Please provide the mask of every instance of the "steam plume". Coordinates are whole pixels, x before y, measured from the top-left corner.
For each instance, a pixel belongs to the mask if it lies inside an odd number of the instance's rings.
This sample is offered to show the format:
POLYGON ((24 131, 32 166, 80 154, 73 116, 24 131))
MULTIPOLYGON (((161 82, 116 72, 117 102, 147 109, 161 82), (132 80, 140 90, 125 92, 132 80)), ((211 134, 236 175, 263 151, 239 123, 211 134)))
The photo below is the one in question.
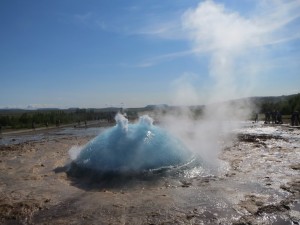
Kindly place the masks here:
MULTIPOLYGON (((288 41, 292 38, 300 38, 299 32, 293 33, 287 28, 291 23, 299 17, 300 1, 268 1, 269 4, 261 3, 252 17, 243 17, 239 13, 226 9, 223 4, 218 4, 213 1, 205 1, 198 4, 197 8, 186 11, 182 17, 183 28, 187 34, 193 46, 193 52, 198 54, 201 58, 205 56, 209 58, 208 72, 214 83, 210 91, 208 100, 203 115, 203 120, 197 122, 192 119, 190 111, 186 108, 178 116, 170 115, 164 118, 165 125, 179 137, 181 137, 190 148, 198 152, 209 161, 214 161, 220 148, 218 141, 221 135, 226 135, 230 131, 237 126, 235 119, 245 119, 248 114, 252 109, 248 102, 241 102, 236 106, 226 100, 239 98, 241 96, 247 96, 249 92, 255 83, 255 76, 258 74, 261 62, 267 60, 267 51, 268 46, 288 41), (172 122, 176 119, 176 123, 172 122)), ((182 100, 188 101, 198 99, 195 89, 196 88, 184 81, 178 91, 174 104, 182 104, 182 100)))

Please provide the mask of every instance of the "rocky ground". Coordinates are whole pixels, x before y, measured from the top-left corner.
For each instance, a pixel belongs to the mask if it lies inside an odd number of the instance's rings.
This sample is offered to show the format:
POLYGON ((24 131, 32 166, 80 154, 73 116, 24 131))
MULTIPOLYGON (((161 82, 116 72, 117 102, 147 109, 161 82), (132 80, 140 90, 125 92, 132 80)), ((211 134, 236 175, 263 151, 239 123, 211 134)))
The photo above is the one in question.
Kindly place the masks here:
POLYGON ((218 172, 209 172, 197 164, 192 164, 188 166, 171 171, 163 172, 149 176, 129 177, 117 177, 109 180, 93 182, 68 176, 66 172, 69 161, 68 150, 75 145, 82 145, 88 142, 97 133, 81 131, 77 133, 65 131, 50 133, 41 133, 22 137, 22 133, 17 136, 4 136, 0 140, 0 224, 156 224, 300 224, 300 130, 284 126, 266 126, 262 124, 254 124, 234 132, 238 133, 233 142, 225 144, 219 158, 223 162, 218 172))

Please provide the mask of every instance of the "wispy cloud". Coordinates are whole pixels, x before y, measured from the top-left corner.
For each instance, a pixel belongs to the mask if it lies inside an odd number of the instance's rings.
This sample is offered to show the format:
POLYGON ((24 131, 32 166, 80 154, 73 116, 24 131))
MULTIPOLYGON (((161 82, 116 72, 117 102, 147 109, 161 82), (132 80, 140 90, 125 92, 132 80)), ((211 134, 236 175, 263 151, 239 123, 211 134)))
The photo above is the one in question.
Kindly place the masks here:
POLYGON ((221 51, 239 52, 246 49, 259 48, 266 46, 282 44, 300 38, 300 29, 299 22, 295 24, 300 17, 300 0, 285 1, 274 0, 272 1, 252 1, 257 4, 256 10, 249 14, 248 18, 239 13, 226 8, 225 5, 209 1, 200 2, 196 8, 190 8, 182 15, 178 15, 165 21, 158 21, 154 24, 144 26, 142 29, 137 29, 134 34, 150 37, 169 39, 180 39, 194 42, 194 47, 190 50, 166 54, 145 60, 141 65, 153 66, 159 63, 192 54, 205 54, 214 51, 221 51))
POLYGON ((181 51, 164 54, 145 59, 138 63, 134 64, 130 64, 124 63, 120 64, 120 66, 130 67, 141 68, 145 68, 155 66, 162 63, 174 60, 177 58, 185 57, 186 56, 193 55, 197 53, 201 53, 199 49, 190 49, 192 50, 181 51))
POLYGON ((193 43, 193 49, 198 53, 205 53, 210 59, 210 64, 208 68, 208 72, 215 80, 216 95, 212 97, 216 100, 224 98, 225 94, 229 98, 237 96, 236 90, 238 85, 236 78, 241 74, 236 72, 241 70, 241 61, 246 61, 249 67, 256 68, 261 65, 261 61, 267 61, 269 57, 274 57, 272 54, 276 52, 276 48, 270 48, 269 50, 267 46, 283 44, 299 38, 299 23, 294 24, 300 15, 300 1, 283 1, 268 1, 268 4, 260 4, 256 11, 246 17, 239 13, 226 8, 225 5, 216 3, 213 1, 206 1, 199 3, 197 7, 190 9, 184 13, 182 18, 184 31, 187 35, 187 39, 193 43))
POLYGON ((136 5, 133 5, 125 7, 125 11, 126 10, 130 12, 136 12, 140 10, 142 8, 140 6, 136 5))
POLYGON ((189 37, 195 44, 196 47, 205 50, 213 50, 218 49, 234 51, 257 46, 263 46, 291 40, 291 37, 295 38, 299 38, 299 33, 296 27, 288 29, 284 29, 300 16, 300 6, 299 1, 268 1, 269 4, 262 6, 256 14, 252 14, 251 18, 244 17, 237 12, 233 12, 225 8, 224 5, 215 3, 212 1, 207 1, 199 4, 197 8, 188 10, 183 16, 183 27, 189 35, 189 37))
MULTIPOLYGON (((245 17, 238 12, 232 11, 222 4, 217 3, 214 1, 206 1, 200 2, 196 8, 191 8, 185 11, 183 15, 178 13, 170 14, 170 17, 167 16, 148 24, 143 24, 143 27, 135 29, 131 34, 136 34, 161 38, 178 39, 187 39, 187 26, 194 26, 194 32, 200 32, 199 35, 205 38, 209 35, 218 35, 218 33, 210 33, 213 31, 221 33, 231 40, 238 34, 237 38, 246 40, 247 35, 259 35, 260 39, 263 35, 267 35, 271 32, 275 32, 285 28, 294 21, 300 18, 300 0, 281 0, 259 1, 257 0, 252 2, 257 5, 256 10, 249 14, 252 16, 245 17), (246 32, 246 34, 240 33, 242 32, 246 32), (241 35, 245 36, 240 38, 241 35)), ((254 42, 259 40, 252 37, 252 40, 247 40, 254 42)), ((290 30, 290 35, 298 29, 290 30)), ((268 44, 268 42, 264 42, 261 40, 263 44, 268 44)), ((286 33, 281 35, 287 35, 286 33)), ((271 42, 275 42, 273 39, 271 42)))
MULTIPOLYGON (((74 23, 89 27, 93 29, 109 30, 115 32, 125 35, 139 35, 148 38, 152 38, 187 41, 193 44, 191 48, 180 51, 171 52, 145 59, 140 62, 133 64, 123 64, 120 66, 144 68, 151 67, 166 62, 191 55, 208 54, 217 51, 224 51, 237 52, 270 46, 284 44, 294 40, 300 39, 300 28, 299 24, 300 12, 300 0, 274 0, 264 1, 254 0, 252 4, 256 4, 255 10, 245 16, 236 11, 229 9, 223 4, 217 3, 214 1, 201 1, 198 5, 193 8, 188 9, 183 13, 179 11, 160 16, 150 15, 144 15, 140 20, 135 23, 126 23, 129 21, 116 21, 112 18, 109 25, 96 13, 91 11, 67 16, 68 20, 74 23)), ((140 15, 144 9, 139 5, 133 5, 124 9, 128 12, 131 11, 140 15)))
POLYGON ((74 19, 75 19, 83 23, 87 23, 88 22, 92 19, 93 15, 93 13, 91 12, 87 12, 83 14, 76 14, 74 15, 74 19))
POLYGON ((72 14, 60 13, 59 15, 61 20, 65 23, 70 24, 74 24, 79 26, 83 26, 92 29, 99 29, 103 30, 107 29, 107 24, 100 18, 98 14, 97 14, 93 12, 89 11, 84 13, 72 14))
POLYGON ((184 39, 185 37, 182 31, 180 24, 180 20, 176 19, 177 20, 165 22, 167 21, 160 21, 155 24, 149 24, 144 26, 146 27, 135 29, 137 30, 133 30, 131 34, 136 35, 140 35, 150 37, 156 37, 166 39, 175 39, 173 40, 180 39, 184 39))

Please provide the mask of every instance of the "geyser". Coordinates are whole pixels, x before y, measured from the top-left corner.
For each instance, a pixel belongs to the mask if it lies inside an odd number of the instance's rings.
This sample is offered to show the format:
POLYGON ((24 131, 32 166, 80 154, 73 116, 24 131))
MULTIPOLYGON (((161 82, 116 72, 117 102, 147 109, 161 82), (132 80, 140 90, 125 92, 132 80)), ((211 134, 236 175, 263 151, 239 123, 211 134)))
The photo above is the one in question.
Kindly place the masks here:
POLYGON ((137 173, 151 170, 178 166, 186 163, 193 159, 193 155, 180 140, 170 134, 165 130, 153 125, 153 119, 148 116, 144 116, 140 117, 139 122, 135 124, 129 124, 127 119, 122 114, 117 114, 115 118, 117 125, 107 130, 92 140, 80 150, 75 151, 71 149, 70 153, 72 160, 70 170, 72 174, 79 175, 80 172, 84 171, 95 172, 99 174, 108 173, 137 173))

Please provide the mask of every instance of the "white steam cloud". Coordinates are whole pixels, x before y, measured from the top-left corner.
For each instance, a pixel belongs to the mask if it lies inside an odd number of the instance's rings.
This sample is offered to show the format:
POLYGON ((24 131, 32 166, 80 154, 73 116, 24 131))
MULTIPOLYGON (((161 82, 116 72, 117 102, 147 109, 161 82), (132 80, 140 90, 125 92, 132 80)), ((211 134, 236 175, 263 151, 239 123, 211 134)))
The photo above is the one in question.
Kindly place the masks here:
MULTIPOLYGON (((207 161, 216 162, 217 156, 220 149, 220 136, 228 138, 230 131, 238 125, 236 119, 245 119, 248 114, 251 110, 251 106, 246 102, 241 102, 234 105, 224 100, 235 99, 245 96, 255 83, 255 75, 257 75, 262 61, 267 60, 267 48, 273 45, 291 40, 300 37, 300 31, 293 32, 293 29, 287 29, 300 16, 300 1, 277 1, 261 1, 252 16, 244 17, 237 12, 226 9, 224 5, 216 3, 213 1, 206 1, 199 3, 196 8, 190 9, 183 14, 182 19, 183 28, 189 39, 192 43, 193 48, 192 52, 209 58, 208 72, 214 83, 211 89, 207 105, 204 110, 202 120, 195 121, 190 111, 186 108, 176 114, 165 116, 163 120, 165 124, 174 134, 182 139, 186 143, 188 147, 199 153, 207 161), (241 80, 244 80, 244 86, 241 86, 241 80)), ((177 91, 174 95, 174 104, 178 105, 196 105, 195 103, 199 97, 194 86, 187 81, 187 77, 183 76, 174 83, 177 84, 177 91)))
POLYGON ((300 30, 292 23, 300 17, 300 1, 269 1, 262 1, 257 6, 256 11, 251 14, 253 16, 244 17, 237 12, 226 9, 224 5, 215 3, 214 1, 206 1, 202 2, 194 9, 190 9, 184 13, 182 20, 183 28, 188 35, 188 39, 192 41, 194 48, 194 52, 207 55, 210 59, 209 74, 214 80, 215 84, 211 100, 216 101, 235 98, 241 94, 245 96, 255 82, 254 77, 259 71, 259 65, 268 60, 266 49, 272 45, 288 41, 294 38, 300 38, 300 30), (237 86, 238 80, 241 86, 241 79, 246 79, 245 84, 242 88, 237 86), (289 29, 292 25, 294 29, 289 29))

